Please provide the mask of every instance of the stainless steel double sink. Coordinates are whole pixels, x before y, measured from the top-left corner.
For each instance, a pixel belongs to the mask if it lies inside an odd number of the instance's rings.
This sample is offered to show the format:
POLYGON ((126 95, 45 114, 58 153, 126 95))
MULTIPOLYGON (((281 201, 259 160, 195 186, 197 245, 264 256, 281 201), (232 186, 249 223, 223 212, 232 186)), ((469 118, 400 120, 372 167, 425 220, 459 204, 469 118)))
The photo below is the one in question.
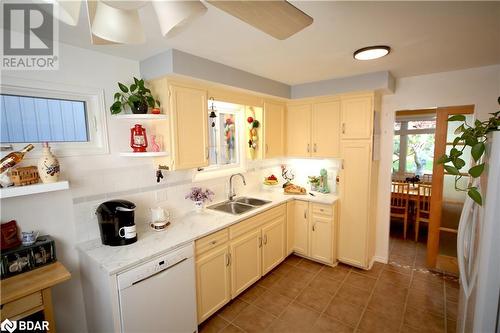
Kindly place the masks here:
POLYGON ((271 202, 271 201, 248 197, 241 197, 231 201, 231 200, 226 201, 207 207, 209 209, 220 211, 236 215, 242 214, 249 211, 257 208, 271 202))

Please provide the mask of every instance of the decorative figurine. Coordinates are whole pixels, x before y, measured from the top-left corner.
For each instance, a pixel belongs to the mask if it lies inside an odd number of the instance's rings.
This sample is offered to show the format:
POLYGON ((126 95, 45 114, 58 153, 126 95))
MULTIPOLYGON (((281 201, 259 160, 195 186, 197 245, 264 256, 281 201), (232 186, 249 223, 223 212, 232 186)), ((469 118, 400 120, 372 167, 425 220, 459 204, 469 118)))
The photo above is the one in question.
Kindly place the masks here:
POLYGON ((291 182, 295 177, 295 176, 292 170, 288 170, 286 169, 286 165, 281 165, 282 175, 282 177, 285 181, 284 185, 283 183, 283 188, 284 188, 292 184, 291 182))
POLYGON ((38 172, 39 176, 43 183, 50 183, 57 182, 59 178, 60 170, 60 166, 58 161, 56 157, 52 153, 50 147, 47 142, 43 142, 43 153, 38 163, 38 172))
MULTIPOLYGON (((249 125, 249 138, 248 143, 250 151, 252 158, 254 158, 255 150, 257 149, 258 145, 258 129, 260 125, 260 122, 254 118, 254 116, 250 116, 247 118, 247 122, 249 125)), ((254 112, 252 108, 250 109, 253 115, 254 115, 254 112)))
POLYGON ((146 152, 146 149, 148 146, 146 131, 146 129, 142 127, 143 126, 139 124, 135 124, 130 130, 130 145, 133 150, 133 152, 146 152))
POLYGON ((156 135, 152 135, 150 136, 151 138, 151 148, 153 152, 158 152, 160 151, 160 147, 158 143, 156 141, 156 135))
POLYGON ((330 190, 328 184, 327 170, 323 168, 323 169, 320 170, 320 183, 318 191, 322 193, 330 193, 330 190))

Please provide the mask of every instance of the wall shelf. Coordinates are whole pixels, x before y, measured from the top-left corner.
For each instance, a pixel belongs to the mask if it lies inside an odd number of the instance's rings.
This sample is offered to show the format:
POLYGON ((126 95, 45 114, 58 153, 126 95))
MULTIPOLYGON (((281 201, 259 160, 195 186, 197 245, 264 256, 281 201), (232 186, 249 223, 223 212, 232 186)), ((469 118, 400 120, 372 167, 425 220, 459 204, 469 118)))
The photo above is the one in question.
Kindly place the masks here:
POLYGON ((14 186, 0 189, 0 195, 1 199, 20 196, 36 194, 69 189, 69 181, 60 181, 53 183, 45 183, 47 184, 42 183, 30 185, 20 186, 14 186))
POLYGON ((164 114, 120 114, 112 116, 118 119, 141 120, 166 120, 168 115, 164 114))
POLYGON ((120 152, 119 155, 123 157, 162 157, 170 155, 167 153, 169 152, 120 152))

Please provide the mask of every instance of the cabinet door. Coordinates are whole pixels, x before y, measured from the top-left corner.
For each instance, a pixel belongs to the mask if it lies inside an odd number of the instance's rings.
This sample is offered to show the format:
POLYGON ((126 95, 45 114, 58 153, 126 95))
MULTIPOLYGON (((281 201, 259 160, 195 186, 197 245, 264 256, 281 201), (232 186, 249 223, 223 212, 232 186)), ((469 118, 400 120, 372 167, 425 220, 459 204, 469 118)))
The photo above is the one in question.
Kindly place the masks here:
POLYGON ((270 158, 279 157, 284 155, 284 121, 285 105, 271 102, 265 102, 264 107, 264 149, 263 154, 264 158, 270 158))
POLYGON ((262 229, 262 240, 263 244, 262 253, 262 274, 264 275, 279 264, 285 257, 285 251, 286 247, 285 240, 286 240, 285 233, 285 216, 283 215, 267 223, 262 229))
POLYGON ((342 98, 341 103, 342 139, 370 139, 372 134, 373 120, 373 109, 372 96, 367 96, 363 97, 350 97, 342 98))
POLYGON ((370 158, 371 141, 343 141, 341 145, 342 163, 343 163, 340 174, 340 215, 338 240, 338 260, 361 267, 367 267, 367 244, 369 196, 369 184, 371 157, 370 158))
POLYGON ((259 229, 247 233, 231 242, 230 244, 231 272, 231 294, 233 298, 243 291, 255 282, 261 278, 261 250, 262 244, 261 229, 259 229))
POLYGON ((340 157, 340 101, 331 101, 327 102, 317 103, 313 105, 312 120, 312 137, 311 148, 313 157, 340 157))
POLYGON ((171 86, 171 92, 172 126, 173 146, 174 150, 173 165, 174 169, 185 169, 208 166, 208 132, 207 95, 206 91, 197 89, 175 86, 171 86))
POLYGON ((230 286, 229 253, 228 247, 224 246, 212 250, 199 257, 196 261, 197 298, 197 304, 198 322, 199 324, 219 309, 231 299, 230 286))
POLYGON ((308 202, 302 201, 295 201, 294 206, 294 251, 300 254, 307 255, 308 253, 308 222, 309 206, 308 202))
POLYGON ((304 104, 302 105, 288 105, 286 115, 286 135, 287 139, 286 144, 286 148, 287 156, 296 157, 309 157, 311 154, 311 104, 304 104))
POLYGON ((287 255, 291 254, 293 252, 294 248, 294 212, 295 200, 288 202, 287 203, 287 207, 286 234, 287 252, 286 250, 287 255))
POLYGON ((311 217, 310 242, 310 257, 327 263, 333 263, 333 228, 332 217, 317 215, 313 214, 311 217))

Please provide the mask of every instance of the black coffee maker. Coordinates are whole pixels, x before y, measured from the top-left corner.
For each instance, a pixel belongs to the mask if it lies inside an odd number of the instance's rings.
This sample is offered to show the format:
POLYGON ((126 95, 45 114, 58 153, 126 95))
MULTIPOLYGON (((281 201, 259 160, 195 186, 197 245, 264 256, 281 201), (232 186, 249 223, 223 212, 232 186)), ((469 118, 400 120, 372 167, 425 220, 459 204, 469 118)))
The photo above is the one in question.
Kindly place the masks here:
POLYGON ((97 207, 96 214, 98 219, 102 243, 105 245, 118 246, 131 244, 137 241, 136 226, 134 220, 134 212, 136 207, 134 203, 124 200, 113 200, 102 203, 97 207))

